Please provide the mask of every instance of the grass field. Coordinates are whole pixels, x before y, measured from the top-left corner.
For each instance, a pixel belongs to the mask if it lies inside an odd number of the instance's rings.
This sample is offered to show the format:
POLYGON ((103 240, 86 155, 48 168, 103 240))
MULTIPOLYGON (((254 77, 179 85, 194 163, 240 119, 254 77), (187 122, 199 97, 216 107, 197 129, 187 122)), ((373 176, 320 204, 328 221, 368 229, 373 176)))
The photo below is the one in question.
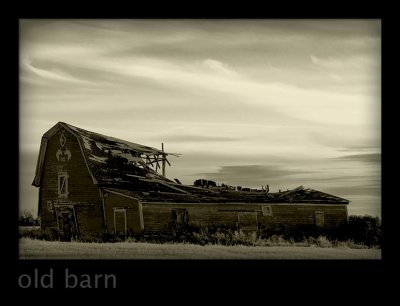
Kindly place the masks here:
POLYGON ((92 243, 48 241, 36 240, 21 237, 19 245, 20 259, 131 259, 314 259, 368 259, 381 259, 381 249, 366 249, 334 248, 307 247, 289 246, 269 246, 265 247, 208 245, 204 246, 188 244, 161 244, 141 243, 137 242, 131 243, 126 242, 116 243, 92 243))

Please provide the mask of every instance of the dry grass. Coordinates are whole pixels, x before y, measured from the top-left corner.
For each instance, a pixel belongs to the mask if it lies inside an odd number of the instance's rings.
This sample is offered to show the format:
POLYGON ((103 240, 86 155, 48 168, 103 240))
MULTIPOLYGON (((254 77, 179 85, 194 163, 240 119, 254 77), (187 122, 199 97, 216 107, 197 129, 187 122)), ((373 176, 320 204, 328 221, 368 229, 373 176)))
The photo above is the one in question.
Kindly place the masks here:
POLYGON ((346 247, 324 248, 320 247, 286 246, 232 246, 210 245, 203 246, 190 244, 157 244, 133 242, 133 243, 124 242, 118 243, 91 243, 47 241, 20 238, 20 259, 131 259, 346 259, 381 259, 381 249, 353 249, 346 247))

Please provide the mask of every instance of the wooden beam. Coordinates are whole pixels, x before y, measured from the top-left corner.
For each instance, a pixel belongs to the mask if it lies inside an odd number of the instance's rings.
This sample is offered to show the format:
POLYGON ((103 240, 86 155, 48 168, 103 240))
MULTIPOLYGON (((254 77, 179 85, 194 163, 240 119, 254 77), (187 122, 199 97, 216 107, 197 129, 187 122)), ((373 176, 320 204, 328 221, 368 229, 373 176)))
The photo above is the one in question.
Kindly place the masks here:
MULTIPOLYGON (((163 177, 167 176, 165 174, 165 162, 166 158, 164 154, 163 153, 162 158, 162 173, 163 177)), ((162 143, 162 152, 164 153, 164 143, 162 143)))
POLYGON ((158 156, 159 155, 156 156, 155 154, 156 158, 155 160, 156 164, 156 171, 157 173, 157 169, 160 168, 161 168, 158 162, 159 161, 158 156))
POLYGON ((150 159, 149 155, 146 154, 146 160, 148 160, 148 162, 152 167, 153 165, 153 163, 150 159))

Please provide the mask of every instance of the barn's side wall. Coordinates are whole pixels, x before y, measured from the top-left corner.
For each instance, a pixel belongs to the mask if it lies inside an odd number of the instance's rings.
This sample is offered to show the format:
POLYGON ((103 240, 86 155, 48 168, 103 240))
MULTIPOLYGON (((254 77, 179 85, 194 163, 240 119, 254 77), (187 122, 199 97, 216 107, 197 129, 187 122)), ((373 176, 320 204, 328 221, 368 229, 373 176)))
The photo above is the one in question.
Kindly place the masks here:
POLYGON ((83 234, 91 232, 104 232, 102 205, 99 190, 94 184, 83 157, 76 137, 71 134, 66 130, 60 129, 49 139, 45 156, 41 181, 40 194, 40 199, 41 225, 43 229, 52 228, 57 229, 57 221, 55 216, 54 205, 61 204, 70 204, 74 205, 79 231, 83 234), (67 172, 68 176, 68 189, 69 193, 67 198, 58 197, 58 172, 67 172), (59 149, 68 149, 72 155, 69 161, 66 157, 57 159, 56 153, 59 149), (62 131, 66 140, 65 147, 61 148, 60 142, 60 138, 62 131))
POLYGON ((200 227, 225 225, 236 228, 238 219, 238 213, 252 212, 257 215, 257 222, 260 229, 269 226, 275 226, 282 225, 288 227, 292 227, 300 225, 315 225, 315 212, 324 212, 324 228, 332 228, 344 223, 347 221, 347 205, 298 204, 294 203, 288 204, 250 204, 246 203, 238 204, 232 204, 210 203, 204 204, 182 203, 149 203, 143 202, 144 233, 171 231, 172 214, 172 210, 177 209, 187 209, 189 217, 189 225, 200 227), (262 210, 262 206, 271 206, 272 215, 265 215, 262 210))
POLYGON ((105 209, 108 233, 114 233, 114 208, 122 208, 126 209, 127 224, 127 228, 128 234, 136 235, 141 233, 141 226, 139 204, 138 200, 120 195, 105 191, 106 195, 104 199, 105 205, 105 209))

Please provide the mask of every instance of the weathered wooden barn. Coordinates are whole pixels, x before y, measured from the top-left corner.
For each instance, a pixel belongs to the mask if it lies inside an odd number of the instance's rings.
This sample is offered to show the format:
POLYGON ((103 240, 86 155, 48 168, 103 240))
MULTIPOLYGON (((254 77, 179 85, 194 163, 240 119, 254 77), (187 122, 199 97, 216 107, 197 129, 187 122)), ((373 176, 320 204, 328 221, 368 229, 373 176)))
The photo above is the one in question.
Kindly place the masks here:
POLYGON ((39 188, 39 211, 42 229, 55 229, 61 236, 66 238, 82 234, 101 233, 111 233, 119 235, 139 235, 149 233, 160 233, 174 231, 181 227, 189 225, 197 227, 214 226, 229 226, 242 230, 256 231, 267 226, 279 225, 294 226, 303 224, 329 228, 337 227, 347 221, 347 210, 348 200, 301 186, 295 189, 271 194, 266 189, 256 190, 227 186, 194 186, 181 184, 179 180, 173 181, 165 177, 165 164, 169 163, 167 156, 172 154, 164 151, 91 132, 62 122, 59 122, 43 135, 33 185, 39 188))

